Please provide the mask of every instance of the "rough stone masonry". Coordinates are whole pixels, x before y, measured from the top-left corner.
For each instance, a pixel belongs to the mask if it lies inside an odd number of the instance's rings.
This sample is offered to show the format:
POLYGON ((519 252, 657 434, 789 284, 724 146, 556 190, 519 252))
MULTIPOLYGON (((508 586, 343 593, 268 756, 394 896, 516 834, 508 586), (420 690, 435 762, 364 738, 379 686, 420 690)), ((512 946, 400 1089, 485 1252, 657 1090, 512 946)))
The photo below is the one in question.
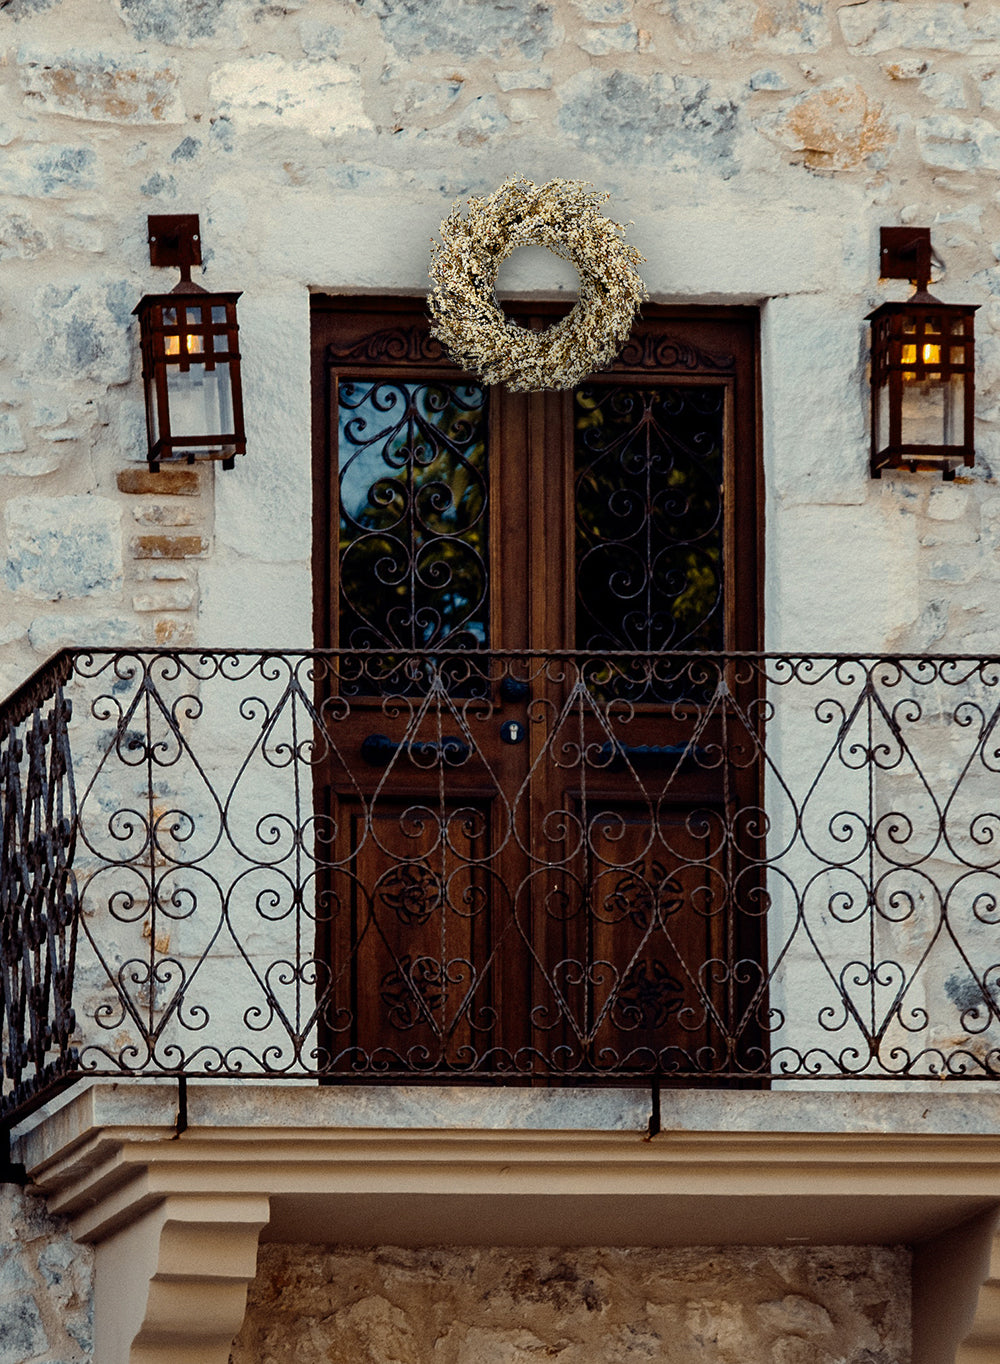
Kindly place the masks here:
POLYGON ((781 1364, 899 1364, 909 1356, 909 1255, 905 1249, 870 1248, 572 1249, 383 1248, 373 1251, 305 1246, 263 1246, 242 1332, 234 1344, 231 1364, 298 1364, 306 1359, 341 1364, 514 1364, 551 1359, 563 1364, 635 1364, 737 1364, 766 1360, 781 1364))

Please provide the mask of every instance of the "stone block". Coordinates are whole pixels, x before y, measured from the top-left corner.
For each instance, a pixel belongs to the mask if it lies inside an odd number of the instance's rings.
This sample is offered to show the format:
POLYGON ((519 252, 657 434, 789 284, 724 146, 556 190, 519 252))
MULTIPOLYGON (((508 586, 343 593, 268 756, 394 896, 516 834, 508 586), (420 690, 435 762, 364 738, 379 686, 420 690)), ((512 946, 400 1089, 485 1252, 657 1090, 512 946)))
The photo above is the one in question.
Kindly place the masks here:
POLYGON ((4 17, 16 21, 42 12, 51 8, 59 2, 59 0, 9 0, 4 17))
POLYGON ((631 23, 625 23, 612 27, 583 29, 577 37, 577 45, 584 51, 592 55, 601 56, 609 53, 632 52, 637 51, 639 46, 639 36, 637 27, 631 23))
POLYGON ((54 1289, 64 1286, 68 1281, 72 1281, 72 1270, 76 1248, 68 1241, 62 1240, 46 1244, 39 1254, 37 1262, 40 1273, 48 1286, 54 1289))
POLYGON ((0 411, 0 455, 24 451, 26 446, 18 419, 14 413, 0 411))
POLYGON ((19 621, 6 621, 0 628, 0 647, 16 642, 26 637, 28 628, 19 621))
POLYGON ((60 648, 73 646, 96 647, 127 647, 143 643, 143 629, 134 616, 93 616, 82 613, 45 615, 35 618, 29 626, 28 635, 32 648, 44 656, 48 656, 60 648))
POLYGON ((326 137, 375 128, 363 109, 360 80, 357 70, 334 60, 291 62, 275 54, 266 54, 218 67, 210 78, 210 97, 216 113, 225 118, 236 128, 273 128, 292 129, 320 137, 326 137))
POLYGON ((49 240, 42 231, 36 228, 30 218, 17 212, 0 213, 0 260, 7 258, 34 259, 49 247, 49 240))
POLYGON ((949 546, 937 557, 932 559, 925 572, 927 578, 935 583, 947 583, 964 584, 976 578, 980 565, 979 549, 965 550, 958 546, 949 546))
POLYGON ((345 30, 322 19, 306 17, 300 22, 299 29, 300 41, 305 54, 311 57, 333 57, 338 55, 345 40, 345 30))
POLYGON ((1000 169, 1000 129, 993 123, 981 118, 966 120, 953 115, 933 115, 916 122, 916 136, 921 157, 926 164, 961 171, 985 169, 994 171, 1000 169))
POLYGON ((224 116, 219 115, 213 120, 210 130, 210 145, 212 150, 229 153, 233 151, 235 146, 235 131, 230 120, 224 116))
POLYGON ((781 1299, 765 1301, 758 1306, 757 1311, 763 1322, 773 1330, 803 1336, 814 1336, 828 1334, 833 1330, 833 1323, 828 1312, 821 1304, 799 1295, 789 1294, 781 1299))
POLYGON ((13 454, 0 458, 0 477, 40 477, 57 471, 62 465, 62 457, 53 450, 41 455, 13 454))
POLYGON ((114 6, 134 38, 140 42, 154 41, 176 46, 193 47, 204 45, 240 45, 239 14, 244 5, 242 0, 155 0, 114 0, 114 6))
POLYGON ((107 595, 120 590, 122 579, 120 511, 111 500, 90 496, 24 496, 10 499, 4 511, 7 542, 6 585, 22 596, 49 601, 107 595))
POLYGON ((952 52, 967 52, 973 49, 989 49, 1000 40, 1000 13, 980 10, 978 19, 970 19, 968 6, 944 0, 940 3, 915 3, 911 0, 866 0, 860 4, 841 6, 836 13, 847 45, 862 54, 879 53, 896 48, 952 52))
POLYGON ((178 620, 168 617, 164 617, 156 621, 154 633, 156 644, 165 647, 170 646, 180 648, 195 643, 195 632, 193 623, 188 620, 178 620))
POLYGON ((92 1357, 94 1333, 94 1313, 92 1300, 88 1300, 77 1308, 67 1311, 63 1319, 63 1324, 68 1336, 77 1344, 85 1359, 92 1357))
POLYGON ((429 52, 441 57, 482 57, 494 60, 518 56, 526 62, 536 62, 557 42, 559 35, 554 19, 552 5, 542 0, 525 0, 518 4, 484 4, 479 0, 438 0, 431 6, 424 0, 382 0, 379 12, 383 35, 399 56, 409 57, 429 52))
POLYGON ((984 109, 1000 109, 1000 70, 995 67, 991 67, 978 74, 978 91, 981 104, 984 109))
POLYGON ((572 0, 572 4, 585 20, 594 23, 613 23, 630 18, 632 10, 632 0, 572 0))
POLYGON ((530 98, 520 97, 514 97, 509 102, 507 112, 510 122, 514 124, 523 124, 536 123, 539 116, 539 109, 536 101, 530 98))
POLYGON ((790 54, 813 52, 830 44, 832 33, 826 5, 820 0, 736 0, 721 4, 715 0, 659 0, 658 8, 670 15, 677 27, 679 43, 689 51, 719 51, 731 48, 790 54))
POLYGON ((31 1287, 31 1279, 22 1260, 16 1252, 16 1247, 10 1246, 0 1249, 0 1302, 5 1301, 9 1303, 11 1299, 22 1294, 31 1287))
POLYGON ((200 510, 196 505, 153 503, 144 500, 133 507, 133 514, 136 521, 143 525, 177 527, 192 525, 199 516, 200 510))
POLYGON ((157 171, 139 186, 140 193, 149 198, 155 198, 160 197, 168 199, 176 199, 178 190, 176 178, 172 175, 164 175, 157 171))
POLYGON ((92 281, 70 285, 47 285, 36 296, 35 310, 43 337, 37 366, 53 377, 86 380, 105 386, 129 382, 133 360, 133 331, 131 311, 135 301, 135 289, 124 281, 102 283, 92 281))
POLYGON ((32 423, 36 428, 53 427, 61 426, 68 421, 69 415, 68 405, 55 393, 43 394, 36 394, 35 398, 32 423))
POLYGON ((184 561, 149 561, 151 562, 136 566, 136 577, 143 581, 164 582, 170 583, 191 581, 192 571, 187 568, 184 561))
POLYGON ((400 81, 395 70, 391 69, 382 77, 393 89, 393 111, 397 118, 408 121, 415 116, 438 117, 451 109, 462 90, 462 81, 454 78, 435 81, 400 81))
POLYGON ((144 402, 131 398, 124 398, 112 412, 111 435, 113 447, 126 460, 134 461, 134 467, 139 468, 147 467, 145 462, 148 448, 146 417, 144 402))
POLYGON ((736 103, 727 91, 694 76, 656 74, 647 78, 622 70, 610 72, 588 69, 566 80, 559 92, 561 105, 557 124, 568 140, 614 163, 643 164, 653 159, 674 169, 712 169, 726 178, 735 172, 735 143, 738 115, 736 103))
POLYGON ((956 520, 964 515, 969 506, 970 492, 969 487, 956 483, 943 483, 934 486, 930 491, 926 511, 927 516, 933 520, 946 521, 956 520))
POLYGON ((76 192, 93 189, 96 185, 98 164, 95 152, 90 147, 47 144, 18 149, 0 159, 0 194, 16 197, 47 198, 64 198, 76 192))
POLYGON ((918 57, 907 57, 884 62, 881 69, 893 80, 910 80, 918 78, 928 71, 928 60, 918 57))
POLYGON ((803 154, 804 163, 814 170, 839 171, 856 167, 873 154, 887 150, 895 141, 895 134, 880 104, 871 101, 862 86, 852 78, 841 78, 784 103, 776 113, 759 120, 757 127, 781 144, 803 154))
POLYGON ((201 490, 201 475, 198 469, 187 467, 180 468, 162 467, 159 472, 154 473, 145 466, 119 470, 116 479, 118 490, 127 494, 165 496, 197 496, 201 490))
POLYGON ((944 108, 964 109, 968 103, 965 92, 964 82, 960 76, 942 72, 931 72, 920 81, 919 87, 921 94, 944 108))
POLYGON ((76 221, 68 219, 60 222, 57 228, 57 237, 60 247, 67 251, 95 254, 101 254, 105 248, 105 240, 102 231, 96 224, 86 221, 76 221))
POLYGON ((197 156, 203 145, 200 140, 191 136, 185 136, 171 154, 171 161, 176 163, 191 161, 197 156))
POLYGON ((5 1302, 0 1307, 0 1364, 23 1364, 27 1361, 40 1358, 50 1347, 34 1297, 22 1292, 11 1301, 5 1302))
POLYGON ((209 541, 200 535, 182 535, 152 534, 135 537, 130 544, 130 555, 136 559, 179 559, 203 556, 209 549, 209 541))
POLYGON ((106 53, 73 52, 72 57, 26 49, 17 54, 22 88, 35 106, 47 112, 91 121, 130 124, 182 123, 185 116, 178 89, 178 75, 164 62, 157 62, 137 54, 120 57, 106 53))
POLYGON ((156 612, 189 610, 195 603, 196 595, 194 587, 185 584, 158 587, 155 591, 133 594, 132 605, 134 610, 143 614, 156 612))
POLYGON ((752 73, 749 80, 749 88, 753 91, 784 91, 789 88, 787 79, 778 71, 771 68, 765 68, 752 73))
POLYGON ((500 108, 494 95, 482 95, 473 100, 449 128, 449 137, 453 133, 461 145, 470 147, 482 145, 502 135, 509 126, 509 121, 500 108))

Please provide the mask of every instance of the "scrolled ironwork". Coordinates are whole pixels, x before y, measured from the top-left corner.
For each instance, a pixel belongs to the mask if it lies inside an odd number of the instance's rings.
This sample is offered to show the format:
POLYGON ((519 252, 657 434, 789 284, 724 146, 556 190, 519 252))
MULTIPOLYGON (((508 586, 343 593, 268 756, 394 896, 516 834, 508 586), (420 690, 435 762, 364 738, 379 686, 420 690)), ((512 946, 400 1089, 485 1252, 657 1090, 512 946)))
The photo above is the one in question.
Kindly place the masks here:
POLYGON ((474 384, 416 383, 380 378, 372 380, 341 380, 337 389, 340 420, 340 644, 358 648, 420 648, 446 642, 451 649, 484 645, 488 612, 486 423, 487 391, 474 384))
POLYGON ((88 1076, 440 1080, 723 1083, 991 1080, 1000 1076, 1000 661, 994 659, 692 653, 409 651, 392 649, 303 652, 72 650, 41 671, 0 709, 0 1006, 3 1022, 3 1120, 9 1123, 63 1084, 88 1076), (516 718, 525 741, 504 744, 500 726, 516 718))

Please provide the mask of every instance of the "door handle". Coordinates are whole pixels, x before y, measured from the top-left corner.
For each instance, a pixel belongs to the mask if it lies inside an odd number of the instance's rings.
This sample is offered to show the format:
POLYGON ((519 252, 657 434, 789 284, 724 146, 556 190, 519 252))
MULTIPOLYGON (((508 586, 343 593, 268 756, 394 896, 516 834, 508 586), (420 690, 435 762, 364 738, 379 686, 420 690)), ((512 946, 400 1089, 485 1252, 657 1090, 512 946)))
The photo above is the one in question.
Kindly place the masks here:
POLYGON ((372 766, 386 766, 399 751, 405 751, 412 760, 428 767, 439 760, 451 766, 458 766, 465 762, 471 754, 470 746, 458 736, 444 736, 441 741, 394 741, 384 734, 375 733, 367 735, 361 746, 361 757, 372 766))
POLYGON ((502 700, 508 702, 526 701, 530 694, 530 687, 527 680, 521 679, 508 675, 503 677, 500 683, 500 695, 502 700))

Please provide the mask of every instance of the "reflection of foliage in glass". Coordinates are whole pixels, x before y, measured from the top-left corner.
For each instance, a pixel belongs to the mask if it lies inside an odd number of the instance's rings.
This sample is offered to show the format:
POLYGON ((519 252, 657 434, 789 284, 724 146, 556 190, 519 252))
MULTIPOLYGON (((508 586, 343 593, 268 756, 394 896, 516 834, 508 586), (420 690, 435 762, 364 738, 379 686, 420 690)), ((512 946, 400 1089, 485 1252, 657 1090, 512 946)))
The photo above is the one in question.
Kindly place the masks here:
POLYGON ((357 379, 339 384, 340 596, 340 643, 355 648, 397 646, 420 648, 446 643, 452 648, 484 647, 488 641, 487 550, 487 394, 481 386, 357 379))
POLYGON ((604 387, 588 384, 575 392, 577 648, 652 651, 667 649, 717 649, 723 646, 722 593, 722 507, 723 389, 719 386, 604 387))

